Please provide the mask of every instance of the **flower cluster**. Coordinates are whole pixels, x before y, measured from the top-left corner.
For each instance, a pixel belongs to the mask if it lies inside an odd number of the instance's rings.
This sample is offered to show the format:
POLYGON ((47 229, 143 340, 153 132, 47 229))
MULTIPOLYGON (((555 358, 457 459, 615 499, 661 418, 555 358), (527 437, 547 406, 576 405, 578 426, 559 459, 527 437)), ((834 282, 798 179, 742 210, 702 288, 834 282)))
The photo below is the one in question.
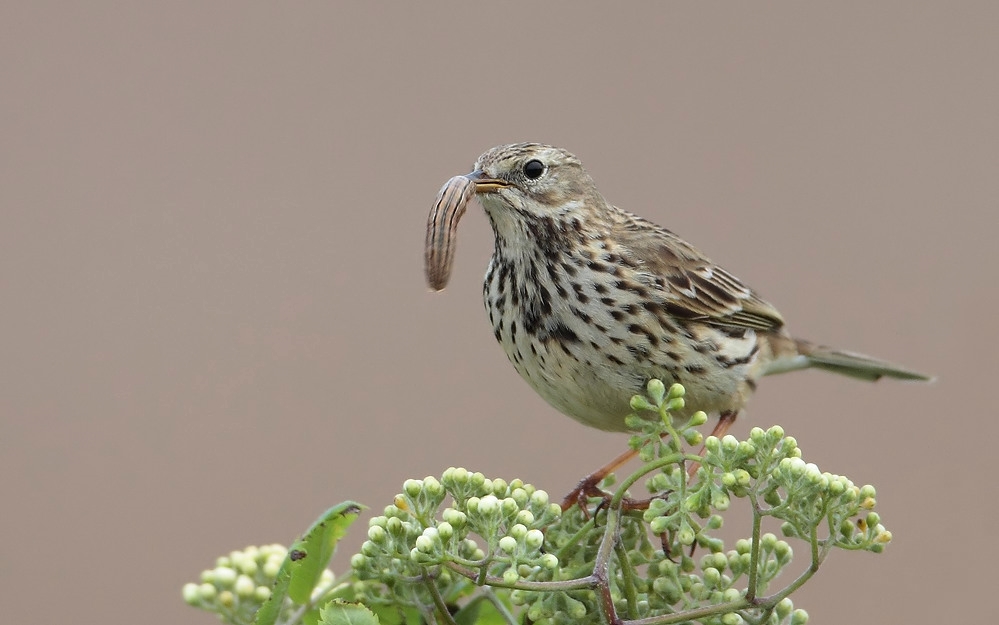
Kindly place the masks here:
POLYGON ((797 442, 778 426, 752 429, 748 439, 703 437, 697 429, 707 419, 703 412, 689 412, 685 422, 674 421, 673 413, 684 409, 684 388, 652 380, 645 395, 632 398, 629 424, 637 433, 630 441, 643 465, 616 483, 611 477, 602 483, 607 492, 591 491, 564 511, 542 490, 518 480, 491 479, 462 468, 449 468, 439 477, 407 480, 391 505, 369 521, 366 540, 350 561, 352 572, 336 581, 326 568, 336 543, 363 508, 352 501, 329 508, 289 550, 277 545, 236 551, 222 558, 195 583, 185 585, 183 595, 189 604, 218 613, 224 622, 241 625, 253 622, 254 612, 264 625, 310 622, 477 622, 532 623, 696 622, 708 625, 802 625, 808 618, 788 597, 809 580, 833 548, 881 552, 892 538, 875 511, 875 490, 805 462, 797 442), (716 534, 737 498, 751 509, 749 535, 728 548, 716 534), (793 548, 786 539, 804 542, 807 561, 792 568, 793 548), (635 500, 629 489, 643 482, 651 497, 635 500), (777 584, 780 575, 796 567, 799 573, 788 582, 777 584), (780 527, 783 538, 763 530, 780 527))
POLYGON ((359 581, 378 580, 393 591, 390 599, 369 583, 356 586, 357 593, 375 601, 389 601, 417 604, 427 599, 423 596, 425 580, 433 579, 441 595, 450 598, 467 585, 469 576, 488 577, 494 586, 513 585, 521 579, 538 579, 559 567, 557 556, 541 551, 545 539, 543 530, 559 518, 562 508, 550 502, 547 493, 519 480, 488 479, 483 474, 452 467, 446 470, 439 480, 433 477, 405 481, 402 491, 381 515, 370 519, 367 539, 350 563, 359 581), (451 504, 440 510, 448 496, 451 504), (412 584, 398 584, 399 580, 410 580, 412 584))
MULTIPOLYGON (((279 571, 288 554, 287 548, 278 544, 259 546, 250 546, 241 551, 233 551, 228 555, 217 558, 215 567, 201 572, 200 583, 189 583, 184 585, 182 592, 185 602, 192 606, 217 613, 223 622, 238 625, 251 622, 260 606, 270 598, 273 586, 279 571)), ((334 579, 331 571, 324 571, 323 580, 328 584, 334 579)))

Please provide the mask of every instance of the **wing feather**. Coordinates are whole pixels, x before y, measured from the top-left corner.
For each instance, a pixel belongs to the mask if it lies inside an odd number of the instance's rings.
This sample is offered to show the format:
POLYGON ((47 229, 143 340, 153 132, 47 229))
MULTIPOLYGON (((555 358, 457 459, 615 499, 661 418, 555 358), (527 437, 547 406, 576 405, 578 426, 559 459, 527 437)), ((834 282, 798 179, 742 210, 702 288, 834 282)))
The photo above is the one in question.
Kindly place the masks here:
POLYGON ((628 256, 637 267, 638 272, 648 276, 647 284, 664 302, 664 307, 678 317, 700 321, 714 325, 775 332, 785 324, 779 312, 734 276, 715 264, 698 250, 669 231, 632 214, 620 211, 622 218, 615 226, 612 240, 620 246, 620 253, 628 256))

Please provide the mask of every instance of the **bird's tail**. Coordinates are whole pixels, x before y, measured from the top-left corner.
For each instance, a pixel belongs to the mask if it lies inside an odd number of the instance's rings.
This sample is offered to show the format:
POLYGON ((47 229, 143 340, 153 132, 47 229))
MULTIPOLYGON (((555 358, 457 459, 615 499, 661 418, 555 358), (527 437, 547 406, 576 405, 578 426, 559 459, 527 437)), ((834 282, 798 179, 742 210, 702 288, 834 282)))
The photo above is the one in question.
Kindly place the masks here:
POLYGON ((762 375, 768 375, 788 371, 813 367, 859 379, 873 382, 885 377, 903 380, 931 381, 933 377, 901 366, 861 354, 818 345, 799 339, 787 340, 775 350, 775 358, 762 375))

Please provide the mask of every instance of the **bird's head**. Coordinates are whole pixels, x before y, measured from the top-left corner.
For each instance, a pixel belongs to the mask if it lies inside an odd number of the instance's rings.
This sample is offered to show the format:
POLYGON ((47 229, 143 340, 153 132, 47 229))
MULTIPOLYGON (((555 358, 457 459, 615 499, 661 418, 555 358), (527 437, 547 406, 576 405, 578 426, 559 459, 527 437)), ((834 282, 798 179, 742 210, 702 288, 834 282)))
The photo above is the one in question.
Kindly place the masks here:
POLYGON ((475 193, 492 220, 519 217, 523 219, 566 216, 570 214, 580 215, 588 205, 593 206, 593 202, 603 202, 592 180, 583 168, 578 158, 563 149, 548 145, 533 143, 521 143, 495 147, 482 154, 467 177, 473 184, 475 193))

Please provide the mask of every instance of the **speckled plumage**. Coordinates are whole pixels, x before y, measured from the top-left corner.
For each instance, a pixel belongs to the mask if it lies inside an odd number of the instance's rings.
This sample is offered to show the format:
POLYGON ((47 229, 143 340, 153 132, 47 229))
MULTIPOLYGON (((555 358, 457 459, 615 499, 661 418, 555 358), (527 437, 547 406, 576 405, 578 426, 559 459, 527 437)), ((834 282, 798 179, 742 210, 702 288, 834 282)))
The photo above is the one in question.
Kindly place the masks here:
POLYGON ((497 147, 482 154, 470 175, 495 234, 495 250, 484 280, 484 302, 496 338, 521 376, 552 406, 584 424, 606 430, 623 430, 630 397, 642 391, 650 377, 685 385, 689 409, 735 416, 755 389, 757 379, 767 374, 815 366, 871 381, 886 376, 908 379, 927 379, 923 375, 860 355, 821 347, 791 338, 778 311, 744 284, 673 233, 606 202, 576 157, 554 146, 526 143, 497 147))

